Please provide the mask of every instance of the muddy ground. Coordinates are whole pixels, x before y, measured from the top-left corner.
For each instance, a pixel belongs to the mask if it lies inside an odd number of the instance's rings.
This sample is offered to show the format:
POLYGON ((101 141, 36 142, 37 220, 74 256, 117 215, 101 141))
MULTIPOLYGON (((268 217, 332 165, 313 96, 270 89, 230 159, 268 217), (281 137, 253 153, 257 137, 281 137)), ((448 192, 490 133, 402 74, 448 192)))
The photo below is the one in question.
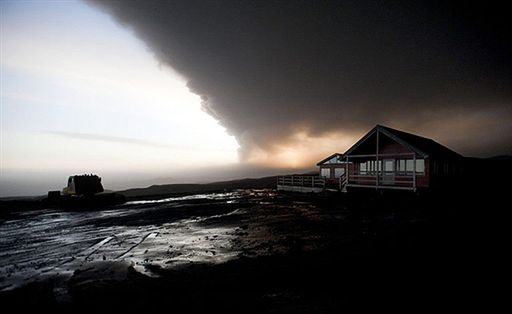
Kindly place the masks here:
POLYGON ((269 190, 246 190, 134 201, 118 206, 85 211, 68 211, 60 209, 26 210, 4 215, 0 221, 0 301, 2 305, 19 309, 30 308, 60 310, 146 310, 164 309, 168 312, 299 313, 337 313, 353 307, 360 309, 454 309, 496 306, 502 294, 493 281, 500 278, 494 252, 504 250, 494 233, 500 216, 486 197, 476 197, 469 194, 434 196, 430 195, 355 193, 348 195, 316 195, 284 194, 269 190))

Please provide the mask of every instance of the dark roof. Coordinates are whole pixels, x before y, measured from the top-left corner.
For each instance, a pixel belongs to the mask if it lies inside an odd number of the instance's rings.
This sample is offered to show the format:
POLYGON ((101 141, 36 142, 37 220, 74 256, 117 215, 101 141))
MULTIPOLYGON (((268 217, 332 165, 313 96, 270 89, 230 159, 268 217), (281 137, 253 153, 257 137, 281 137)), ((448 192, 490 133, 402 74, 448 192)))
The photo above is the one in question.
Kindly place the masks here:
POLYGON ((318 162, 316 165, 319 166, 325 162, 336 156, 344 157, 343 156, 343 154, 339 153, 335 153, 318 162))
POLYGON ((452 158, 462 158, 462 156, 454 151, 430 139, 388 127, 377 125, 360 140, 349 149, 345 154, 350 154, 353 150, 377 131, 381 132, 403 145, 420 155, 424 157, 439 158, 449 159, 452 158))

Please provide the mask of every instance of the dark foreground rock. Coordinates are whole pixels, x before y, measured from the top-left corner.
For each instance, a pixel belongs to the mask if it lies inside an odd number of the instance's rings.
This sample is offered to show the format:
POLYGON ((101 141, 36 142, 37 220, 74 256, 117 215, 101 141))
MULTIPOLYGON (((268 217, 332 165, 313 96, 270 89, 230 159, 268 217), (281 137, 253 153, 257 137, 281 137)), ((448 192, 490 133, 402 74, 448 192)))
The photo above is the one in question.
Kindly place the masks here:
POLYGON ((489 309, 498 305, 503 293, 493 282, 502 274, 497 255, 505 250, 500 232, 500 208, 486 197, 465 194, 437 196, 419 196, 407 194, 363 194, 320 196, 284 195, 271 192, 241 192, 208 199, 171 200, 143 211, 148 204, 127 204, 133 207, 120 215, 92 215, 75 222, 78 229, 102 230, 115 227, 118 232, 127 232, 126 226, 144 230, 143 237, 124 246, 122 239, 106 239, 99 245, 88 248, 86 258, 78 264, 80 254, 74 255, 74 262, 63 261, 67 268, 43 280, 28 283, 16 289, 5 289, 0 294, 1 305, 22 309, 139 311, 163 310, 170 313, 213 312, 240 313, 336 313, 355 308, 359 310, 403 309, 408 311, 433 310, 489 309), (165 236, 166 231, 191 228, 190 236, 206 230, 200 237, 183 244, 181 234, 165 236), (167 250, 156 250, 164 241, 167 250))

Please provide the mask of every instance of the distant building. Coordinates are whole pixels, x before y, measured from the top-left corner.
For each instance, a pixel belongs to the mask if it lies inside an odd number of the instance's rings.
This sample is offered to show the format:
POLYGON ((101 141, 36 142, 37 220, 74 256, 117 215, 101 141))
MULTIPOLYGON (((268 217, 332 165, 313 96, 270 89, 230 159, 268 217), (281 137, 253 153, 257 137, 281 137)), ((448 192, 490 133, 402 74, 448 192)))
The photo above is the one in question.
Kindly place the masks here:
POLYGON ((83 175, 76 175, 68 177, 68 185, 63 190, 63 195, 93 195, 97 193, 100 193, 104 191, 104 189, 101 183, 101 179, 99 176, 91 174, 85 174, 83 175))

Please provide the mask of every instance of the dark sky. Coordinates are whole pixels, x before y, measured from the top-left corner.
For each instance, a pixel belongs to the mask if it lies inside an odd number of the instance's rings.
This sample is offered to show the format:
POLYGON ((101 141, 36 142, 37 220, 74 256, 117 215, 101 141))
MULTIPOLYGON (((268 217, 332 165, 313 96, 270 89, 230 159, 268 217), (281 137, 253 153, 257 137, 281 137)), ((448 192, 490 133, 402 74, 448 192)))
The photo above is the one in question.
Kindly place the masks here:
MULTIPOLYGON (((94 4, 104 10, 142 39, 161 62, 172 67, 186 78, 190 89, 203 98, 205 110, 221 122, 240 141, 242 159, 249 160, 255 152, 273 152, 297 141, 297 133, 302 132, 312 139, 334 134, 357 137, 376 124, 382 124, 431 137, 466 155, 486 156, 512 153, 512 82, 510 20, 505 6, 493 1, 482 1, 478 4, 462 1, 196 1, 116 1, 94 0, 94 4)), ((312 140, 311 149, 316 149, 312 140)))

